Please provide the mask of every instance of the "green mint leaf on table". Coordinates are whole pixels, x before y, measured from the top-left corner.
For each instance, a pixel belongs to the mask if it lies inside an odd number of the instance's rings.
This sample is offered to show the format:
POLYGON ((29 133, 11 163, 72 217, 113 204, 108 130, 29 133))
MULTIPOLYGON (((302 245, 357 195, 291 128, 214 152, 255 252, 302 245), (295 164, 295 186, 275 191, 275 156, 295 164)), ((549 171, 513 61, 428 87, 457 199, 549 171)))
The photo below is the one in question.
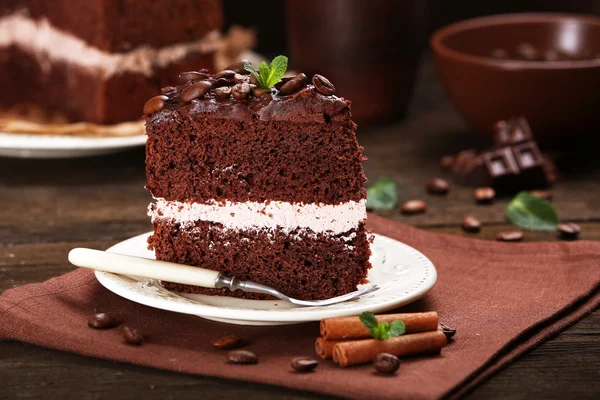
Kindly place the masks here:
POLYGON ((510 223, 523 229, 538 231, 552 231, 556 230, 559 220, 557 213, 550 202, 535 196, 527 192, 519 192, 508 205, 506 211, 506 216, 510 223))
POLYGON ((397 191, 396 185, 389 177, 382 177, 373 185, 367 189, 368 195, 366 205, 368 209, 378 211, 390 210, 395 208, 398 202, 397 191))
POLYGON ((391 324, 387 322, 383 322, 379 323, 378 322, 375 316, 372 312, 367 311, 360 314, 359 318, 362 323, 369 329, 373 338, 379 340, 386 340, 392 337, 399 336, 405 333, 405 324, 401 321, 393 321, 391 324))
POLYGON ((259 65, 259 71, 256 71, 252 64, 248 63, 244 64, 244 69, 248 71, 255 76, 261 88, 271 88, 282 78, 287 70, 288 61, 287 57, 279 55, 273 59, 270 66, 265 62, 263 60, 259 65))

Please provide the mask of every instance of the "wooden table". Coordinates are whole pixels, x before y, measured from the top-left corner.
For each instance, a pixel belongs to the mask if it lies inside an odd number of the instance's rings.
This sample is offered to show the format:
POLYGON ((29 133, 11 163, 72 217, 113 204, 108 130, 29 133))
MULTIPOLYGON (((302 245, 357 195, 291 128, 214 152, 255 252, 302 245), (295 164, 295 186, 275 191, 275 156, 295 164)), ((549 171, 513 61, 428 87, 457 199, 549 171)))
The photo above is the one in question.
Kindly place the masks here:
MULTIPOLYGON (((151 229, 145 210, 152 197, 144 190, 144 155, 142 149, 116 155, 84 159, 60 160, 36 160, 0 159, 0 291, 60 275, 73 269, 65 257, 69 249, 80 246, 104 249, 117 242, 151 229)), ((359 129, 359 139, 369 159, 365 166, 367 174, 372 181, 383 175, 391 176, 398 184, 401 201, 418 198, 426 201, 430 209, 424 215, 405 217, 396 211, 385 213, 386 217, 437 232, 465 235, 458 226, 465 215, 478 217, 485 225, 478 237, 492 240, 498 232, 507 228, 503 215, 507 199, 502 199, 489 206, 475 206, 470 188, 453 187, 448 197, 434 197, 424 194, 424 184, 428 179, 441 174, 438 164, 440 156, 470 147, 489 144, 486 138, 468 132, 443 95, 428 60, 422 69, 408 119, 400 124, 374 129, 359 129)), ((327 397, 275 387, 173 373, 83 357, 15 342, 0 342, 0 398, 75 398, 79 399, 143 397, 147 399, 194 398, 234 398, 261 399, 265 398, 310 399, 327 397)), ((487 381, 467 397, 471 399, 501 398, 522 399, 594 398, 600 394, 600 312, 597 311, 527 354, 487 381)), ((554 191, 554 203, 562 220, 579 221, 583 229, 582 238, 600 241, 600 170, 597 157, 591 157, 592 163, 574 165, 571 160, 583 159, 576 153, 562 153, 559 162, 562 172, 554 191)), ((526 241, 555 240, 554 233, 526 233, 526 241)))

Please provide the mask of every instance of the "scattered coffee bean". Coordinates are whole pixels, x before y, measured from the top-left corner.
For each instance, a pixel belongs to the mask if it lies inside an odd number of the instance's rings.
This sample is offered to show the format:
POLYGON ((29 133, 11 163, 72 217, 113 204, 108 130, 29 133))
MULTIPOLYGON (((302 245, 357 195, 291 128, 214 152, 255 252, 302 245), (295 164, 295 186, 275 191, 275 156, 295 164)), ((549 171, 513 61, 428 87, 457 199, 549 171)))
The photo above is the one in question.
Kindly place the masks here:
POLYGON ((456 333, 456 329, 449 327, 444 324, 439 324, 439 327, 442 331, 448 340, 454 337, 456 333))
POLYGON ((462 229, 467 232, 472 233, 476 233, 480 232, 481 228, 481 224, 480 221, 475 218, 471 216, 468 216, 463 219, 462 224, 462 229))
POLYGON ((259 81, 258 80, 254 74, 250 74, 249 77, 250 75, 249 81, 250 83, 255 85, 259 85, 259 81))
POLYGON ((162 88, 161 89, 161 94, 165 95, 171 92, 175 92, 176 90, 176 88, 171 86, 167 86, 162 88))
POLYGON ((496 194, 494 189, 489 187, 483 187, 475 189, 474 194, 475 199, 477 203, 482 204, 487 204, 491 203, 494 199, 496 194))
POLYGON ((250 74, 250 72, 244 69, 244 65, 249 62, 247 61, 249 60, 242 60, 231 64, 224 69, 229 70, 236 72, 234 73, 243 74, 250 74))
POLYGON ((288 82, 294 78, 295 77, 282 77, 279 82, 277 82, 274 86, 277 90, 281 90, 281 87, 288 82))
POLYGON ((427 207, 426 203, 421 200, 410 200, 406 202, 401 206, 401 212, 404 214, 415 214, 422 213, 426 211, 427 207))
POLYGON ((250 83, 250 77, 249 75, 235 74, 233 80, 236 83, 250 83))
POLYGON ((455 157, 451 155, 444 155, 440 160, 440 166, 444 169, 448 170, 452 169, 453 166, 455 161, 455 157))
POLYGON ((214 78, 217 79, 221 78, 229 80, 233 79, 236 74, 236 72, 231 70, 228 70, 226 69, 214 75, 214 78))
POLYGON ((88 326, 97 329, 109 329, 115 327, 119 325, 119 323, 113 316, 108 313, 97 313, 90 317, 88 321, 88 326))
POLYGON ((226 79, 224 78, 220 78, 212 81, 212 86, 213 88, 217 88, 225 86, 229 86, 231 84, 231 80, 226 79))
POLYGON ((239 347, 243 344, 243 340, 241 337, 233 335, 218 338, 212 341, 213 346, 219 349, 224 350, 233 349, 239 347))
POLYGON ((427 183, 426 188, 427 192, 431 194, 438 195, 446 195, 449 191, 449 186, 448 182, 440 178, 433 178, 427 183))
POLYGON ((195 71, 187 71, 189 72, 184 72, 179 74, 179 77, 180 81, 184 82, 193 81, 203 80, 208 78, 207 74, 195 71))
POLYGON ((539 60, 540 58, 540 54, 538 50, 532 45, 528 43, 521 43, 517 48, 517 54, 523 59, 529 61, 539 60))
POLYGON ((498 241, 509 242, 517 242, 523 240, 524 236, 524 234, 520 231, 507 231, 499 233, 496 237, 497 242, 498 241))
POLYGON ((400 362, 399 358, 392 354, 386 353, 381 353, 376 355, 373 363, 374 367, 378 372, 387 374, 391 374, 398 370, 400 366, 400 362))
POLYGON ((238 99, 239 100, 246 99, 249 95, 251 91, 251 86, 247 83, 238 83, 232 87, 231 92, 234 98, 238 99))
POLYGON ((164 95, 161 95, 150 98, 144 105, 143 110, 144 115, 148 115, 157 112, 161 111, 166 106, 166 102, 168 99, 168 97, 164 95))
POLYGON ((231 364, 257 364, 258 360, 257 356, 253 353, 249 351, 245 350, 233 350, 228 353, 227 362, 231 364))
POLYGON ((189 86, 182 90, 181 95, 181 101, 186 103, 203 96, 207 93, 212 89, 212 84, 207 81, 200 81, 189 86))
POLYGON ((548 191, 538 190, 532 190, 530 193, 534 196, 538 197, 539 198, 544 199, 549 201, 552 200, 552 192, 548 191))
POLYGON ((562 223, 558 225, 557 229, 559 234, 559 238, 562 240, 577 240, 581 231, 580 225, 573 223, 562 223))
POLYGON ((282 86, 281 85, 280 93, 283 95, 288 95, 294 93, 307 84, 308 79, 304 73, 298 74, 282 86))
POLYGON ((312 371, 319 365, 318 361, 308 357, 296 357, 291 361, 291 365, 294 370, 298 372, 308 372, 312 371))
POLYGON ((252 87, 252 91, 255 97, 260 97, 266 94, 271 93, 271 89, 269 88, 262 88, 257 86, 253 86, 255 87, 252 87))
POLYGON ((126 342, 133 345, 141 345, 143 341, 143 337, 135 328, 131 328, 126 326, 123 329, 123 336, 126 342))
POLYGON ((231 94, 231 87, 225 86, 215 89, 215 94, 221 98, 229 98, 229 97, 231 94))
POLYGON ((490 55, 492 58, 501 59, 508 59, 509 57, 509 53, 505 49, 497 48, 496 48, 491 50, 490 55))
POLYGON ((315 74, 312 79, 312 82, 316 90, 320 93, 324 95, 333 95, 336 91, 335 87, 328 79, 321 75, 315 74))

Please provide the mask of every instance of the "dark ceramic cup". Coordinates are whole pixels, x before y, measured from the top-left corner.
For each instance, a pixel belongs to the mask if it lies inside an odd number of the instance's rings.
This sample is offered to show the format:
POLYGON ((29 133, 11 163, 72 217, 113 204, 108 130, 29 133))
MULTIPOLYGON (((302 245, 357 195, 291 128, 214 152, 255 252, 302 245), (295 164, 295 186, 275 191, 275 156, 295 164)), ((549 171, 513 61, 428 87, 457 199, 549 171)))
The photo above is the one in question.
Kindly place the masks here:
POLYGON ((493 125, 496 121, 514 116, 526 116, 537 139, 544 144, 563 144, 565 138, 581 140, 588 135, 598 135, 600 124, 598 109, 600 102, 600 17, 560 14, 511 14, 477 18, 457 23, 442 28, 432 35, 431 43, 441 81, 448 96, 465 120, 478 131, 491 134, 493 125))
POLYGON ((400 119, 404 116, 411 93, 419 60, 423 36, 426 28, 424 21, 426 1, 417 0, 287 0, 286 7, 289 46, 292 68, 304 72, 310 77, 316 73, 324 75, 336 86, 336 94, 351 100, 354 119, 360 124, 371 124, 400 119))

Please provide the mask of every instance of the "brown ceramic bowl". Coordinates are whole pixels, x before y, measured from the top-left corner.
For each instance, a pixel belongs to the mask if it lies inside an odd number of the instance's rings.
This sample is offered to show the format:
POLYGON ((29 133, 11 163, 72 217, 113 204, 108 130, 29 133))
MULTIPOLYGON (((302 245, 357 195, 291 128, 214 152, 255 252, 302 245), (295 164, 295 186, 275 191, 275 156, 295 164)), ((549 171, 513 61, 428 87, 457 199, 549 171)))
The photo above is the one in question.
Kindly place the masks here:
POLYGON ((478 131, 491 133, 494 122, 514 116, 522 115, 527 118, 538 141, 549 143, 577 133, 579 139, 586 135, 599 135, 600 124, 600 17, 560 14, 508 14, 477 18, 453 24, 440 29, 433 34, 431 42, 439 75, 446 93, 467 122, 478 131))

